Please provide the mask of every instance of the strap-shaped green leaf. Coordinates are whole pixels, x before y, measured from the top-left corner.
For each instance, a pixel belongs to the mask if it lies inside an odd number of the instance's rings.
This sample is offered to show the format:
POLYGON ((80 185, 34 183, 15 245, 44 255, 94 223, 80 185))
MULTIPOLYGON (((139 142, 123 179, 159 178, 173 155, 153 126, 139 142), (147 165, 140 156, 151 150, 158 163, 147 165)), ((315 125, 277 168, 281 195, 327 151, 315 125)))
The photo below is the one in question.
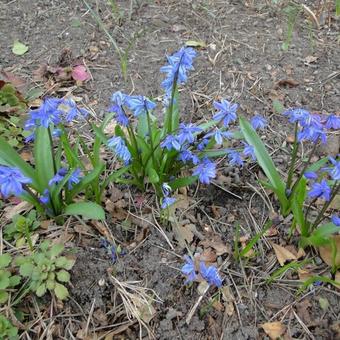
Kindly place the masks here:
POLYGON ((65 208, 64 213, 66 215, 79 215, 90 219, 103 220, 105 219, 105 212, 103 208, 99 205, 93 202, 77 202, 79 203, 74 203, 69 205, 65 208))

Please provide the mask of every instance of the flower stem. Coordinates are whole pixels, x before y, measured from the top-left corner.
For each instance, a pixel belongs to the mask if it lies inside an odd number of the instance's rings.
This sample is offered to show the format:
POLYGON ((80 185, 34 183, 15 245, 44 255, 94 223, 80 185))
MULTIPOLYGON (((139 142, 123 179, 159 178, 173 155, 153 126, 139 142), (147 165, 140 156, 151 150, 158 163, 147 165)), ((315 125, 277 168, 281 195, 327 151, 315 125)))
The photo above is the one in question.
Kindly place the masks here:
POLYGON ((298 124, 296 121, 295 126, 294 139, 294 143, 292 153, 291 162, 288 174, 288 177, 286 185, 286 189, 290 189, 292 181, 295 165, 297 156, 298 148, 299 145, 297 139, 298 128, 298 124))
POLYGON ((48 129, 49 141, 50 139, 51 153, 53 162, 54 174, 54 176, 57 172, 57 170, 55 158, 53 144, 53 140, 51 131, 51 127, 49 125, 48 129))

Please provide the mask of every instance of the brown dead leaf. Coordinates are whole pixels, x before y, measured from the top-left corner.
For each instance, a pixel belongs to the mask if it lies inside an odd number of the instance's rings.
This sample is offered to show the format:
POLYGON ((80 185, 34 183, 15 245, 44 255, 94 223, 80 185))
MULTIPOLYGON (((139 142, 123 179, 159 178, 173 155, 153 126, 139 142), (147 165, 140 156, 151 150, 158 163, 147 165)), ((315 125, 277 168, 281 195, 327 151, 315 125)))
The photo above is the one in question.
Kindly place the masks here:
POLYGON ((272 339, 276 339, 283 335, 287 327, 280 322, 269 322, 261 325, 261 326, 267 335, 272 339))
MULTIPOLYGON (((332 266, 332 250, 330 245, 327 245, 319 247, 319 250, 320 256, 325 263, 330 266, 332 266)), ((336 246, 337 252, 335 260, 335 264, 338 266, 340 266, 340 235, 335 235, 332 237, 335 242, 336 246)))
POLYGON ((234 303, 235 299, 229 286, 224 286, 222 287, 221 288, 222 293, 222 297, 224 304, 225 308, 225 312, 228 316, 232 316, 234 313, 234 303))
POLYGON ((201 255, 201 260, 207 263, 215 263, 217 258, 216 253, 212 248, 208 247, 207 249, 206 247, 201 255))
POLYGON ((317 61, 318 59, 318 57, 314 56, 310 56, 312 55, 308 56, 305 58, 304 58, 303 62, 304 60, 305 65, 308 65, 317 61))
POLYGON ((178 242, 180 247, 184 248, 193 241, 194 235, 194 231, 196 230, 196 226, 193 224, 187 224, 183 226, 178 224, 172 223, 173 227, 174 235, 178 242))
POLYGON ((78 224, 73 227, 74 231, 80 234, 91 234, 91 228, 89 226, 81 224, 78 224))
POLYGON ((93 316, 95 319, 95 320, 99 322, 101 326, 106 326, 108 323, 107 315, 99 308, 93 312, 93 316))
POLYGON ((0 76, 1 74, 1 78, 10 83, 17 89, 20 91, 25 92, 26 90, 27 84, 26 80, 16 75, 9 71, 2 70, 0 76))
POLYGON ((109 241, 113 241, 111 236, 104 224, 98 221, 94 221, 94 220, 89 223, 97 230, 97 231, 109 241))
POLYGON ((308 325, 312 323, 312 320, 310 314, 308 310, 312 305, 309 299, 307 298, 296 304, 297 312, 298 315, 306 325, 308 325))
POLYGON ((224 242, 219 234, 213 234, 208 236, 207 235, 206 239, 200 242, 201 243, 199 244, 205 248, 211 247, 212 248, 216 251, 216 255, 219 256, 225 254, 229 254, 231 253, 231 249, 230 245, 224 242))
POLYGON ((30 210, 32 207, 32 206, 29 202, 23 201, 13 206, 14 205, 9 206, 4 209, 4 215, 6 219, 11 220, 14 216, 26 211, 30 210))
POLYGON ((277 89, 277 88, 286 86, 291 87, 297 87, 299 84, 299 82, 293 79, 289 78, 287 79, 283 79, 278 81, 275 85, 275 89, 277 89))
POLYGON ((286 262, 287 261, 292 260, 296 260, 297 258, 294 254, 287 249, 281 246, 274 243, 271 243, 278 261, 282 267, 286 262))
POLYGON ((40 222, 40 227, 43 229, 47 230, 49 227, 49 226, 53 225, 53 221, 51 220, 44 220, 40 222))

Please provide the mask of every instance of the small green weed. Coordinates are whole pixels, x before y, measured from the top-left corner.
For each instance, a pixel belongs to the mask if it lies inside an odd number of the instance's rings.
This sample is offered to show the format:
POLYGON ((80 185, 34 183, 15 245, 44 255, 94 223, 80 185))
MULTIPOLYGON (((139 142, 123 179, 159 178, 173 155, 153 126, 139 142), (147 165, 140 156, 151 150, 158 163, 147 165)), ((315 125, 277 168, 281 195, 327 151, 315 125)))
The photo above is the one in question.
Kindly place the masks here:
POLYGON ((2 339, 15 340, 19 338, 18 335, 18 329, 12 325, 12 323, 2 315, 0 315, 0 339, 2 339))

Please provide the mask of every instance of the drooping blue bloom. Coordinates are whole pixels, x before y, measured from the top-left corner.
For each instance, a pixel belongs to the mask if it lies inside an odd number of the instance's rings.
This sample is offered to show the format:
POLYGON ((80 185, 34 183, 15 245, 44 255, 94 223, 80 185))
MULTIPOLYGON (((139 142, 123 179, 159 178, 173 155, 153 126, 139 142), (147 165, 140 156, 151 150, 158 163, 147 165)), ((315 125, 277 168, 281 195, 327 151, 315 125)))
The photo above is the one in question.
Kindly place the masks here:
POLYGON ((161 144, 160 143, 161 148, 165 148, 170 151, 170 150, 174 150, 173 149, 178 151, 181 149, 181 145, 180 145, 178 140, 177 137, 176 137, 172 135, 167 135, 167 136, 161 144))
POLYGON ((200 272, 202 276, 208 283, 210 285, 218 287, 218 288, 221 287, 222 283, 223 280, 220 278, 217 267, 212 266, 208 266, 207 268, 206 264, 202 261, 201 263, 200 261, 200 272))
POLYGON ((54 98, 46 98, 38 109, 32 110, 29 113, 30 118, 26 121, 25 126, 25 130, 31 130, 39 126, 44 126, 42 127, 48 128, 52 124, 57 125, 61 121, 62 117, 63 111, 58 108, 64 102, 62 99, 54 98))
POLYGON ((216 167, 215 163, 211 162, 208 158, 204 158, 198 166, 194 168, 193 175, 193 176, 197 176, 199 177, 199 181, 203 184, 209 184, 211 179, 216 177, 216 167))
POLYGON ((324 130, 312 125, 308 126, 306 126, 302 128, 302 130, 298 132, 297 138, 299 142, 306 141, 310 141, 314 143, 318 142, 319 140, 323 143, 325 144, 327 140, 327 136, 324 130))
POLYGON ((123 126, 127 126, 129 124, 129 120, 123 108, 124 103, 125 105, 125 100, 127 96, 119 91, 117 91, 112 95, 111 100, 113 104, 109 109, 110 113, 111 112, 117 113, 116 114, 115 118, 117 122, 123 126))
POLYGON ((337 215, 333 215, 331 218, 332 223, 339 227, 340 227, 340 217, 337 215))
POLYGON ((185 149, 186 150, 181 151, 178 156, 178 159, 184 163, 191 162, 195 165, 197 165, 199 162, 199 158, 189 150, 185 149))
POLYGON ((199 151, 203 151, 205 149, 209 142, 209 139, 204 138, 197 146, 197 150, 199 151))
POLYGON ((232 122, 236 120, 237 116, 236 112, 238 108, 239 104, 234 104, 224 99, 220 102, 214 101, 213 105, 218 112, 213 116, 213 119, 218 122, 223 120, 223 125, 226 127, 232 122))
POLYGON ((142 114, 146 113, 146 111, 152 111, 156 106, 156 104, 147 98, 143 96, 139 95, 140 96, 125 96, 125 105, 133 112, 135 117, 137 117, 142 114))
POLYGON ((188 142, 190 144, 194 142, 196 137, 195 137, 194 133, 202 131, 202 129, 191 123, 187 124, 181 123, 179 127, 178 140, 181 145, 182 145, 186 142, 188 142))
POLYGON ((81 170, 82 169, 78 168, 76 169, 75 169, 69 178, 67 182, 68 184, 68 189, 71 190, 76 183, 77 185, 80 181, 81 174, 81 170))
POLYGON ((327 116, 325 123, 325 128, 328 129, 333 129, 335 130, 340 129, 340 117, 339 117, 334 114, 331 114, 327 116))
POLYGON ((49 203, 50 197, 50 193, 48 189, 45 189, 43 193, 40 197, 39 199, 41 203, 45 204, 45 205, 49 203))
POLYGON ((315 180, 319 177, 318 176, 315 172, 310 171, 306 171, 304 174, 304 177, 307 179, 311 180, 315 180))
POLYGON ((332 157, 328 157, 329 161, 331 162, 333 166, 329 167, 323 168, 323 170, 328 172, 333 180, 340 180, 340 160, 338 161, 332 157))
POLYGON ((185 263, 181 269, 181 271, 187 278, 185 282, 185 284, 195 281, 198 277, 198 275, 196 271, 194 260, 190 257, 186 255, 184 257, 186 263, 185 263))
POLYGON ((256 159, 255 150, 253 146, 248 144, 244 142, 243 141, 244 146, 243 153, 244 156, 249 157, 254 161, 256 161, 256 159))
POLYGON ((229 163, 232 165, 238 166, 242 167, 244 163, 243 159, 242 158, 240 153, 235 150, 228 150, 228 155, 229 163))
POLYGON ((51 186, 55 184, 57 185, 60 181, 61 182, 66 175, 67 173, 67 169, 63 167, 57 171, 57 172, 50 180, 48 184, 51 186))
POLYGON ((5 166, 0 166, 0 191, 4 198, 11 196, 9 195, 19 196, 24 193, 23 184, 28 184, 33 181, 29 178, 24 176, 18 168, 13 168, 5 166))
POLYGON ((176 198, 172 197, 164 197, 162 200, 161 208, 164 209, 168 208, 171 205, 176 202, 176 198))
POLYGON ((223 139, 231 139, 233 136, 234 135, 230 132, 226 131, 222 131, 218 128, 216 128, 211 132, 207 133, 204 137, 205 138, 209 138, 213 136, 215 140, 216 144, 220 145, 223 143, 223 139))
POLYGON ((124 141, 121 137, 117 136, 118 137, 112 137, 112 138, 108 140, 108 146, 113 149, 118 156, 119 157, 123 160, 125 164, 128 164, 129 163, 131 159, 131 155, 124 141))
POLYGON ((194 58, 196 57, 196 52, 193 48, 187 47, 182 47, 179 51, 170 56, 167 57, 168 65, 161 67, 160 71, 167 74, 166 79, 162 82, 162 86, 165 91, 167 96, 170 95, 175 82, 178 85, 184 84, 187 80, 187 71, 193 69, 192 63, 194 58))
POLYGON ((322 198, 326 201, 329 201, 330 199, 331 193, 331 189, 327 183, 327 181, 326 180, 322 180, 319 184, 318 182, 313 183, 313 184, 310 191, 308 192, 308 196, 311 198, 322 198))
POLYGON ((293 123, 298 122, 300 123, 306 121, 310 116, 311 115, 310 112, 304 109, 300 108, 293 108, 283 112, 283 115, 287 116, 289 118, 289 122, 293 123))
POLYGON ((78 107, 74 100, 70 99, 67 99, 62 102, 62 104, 69 108, 67 109, 69 110, 65 111, 65 120, 68 122, 74 121, 73 120, 78 117, 83 118, 84 118, 89 114, 87 110, 78 107))
POLYGON ((172 190, 172 188, 167 184, 169 183, 163 183, 162 186, 162 190, 163 194, 165 197, 169 196, 172 190))
POLYGON ((264 129, 267 125, 267 120, 262 116, 258 114, 252 117, 250 122, 252 126, 255 130, 262 129, 264 129))

